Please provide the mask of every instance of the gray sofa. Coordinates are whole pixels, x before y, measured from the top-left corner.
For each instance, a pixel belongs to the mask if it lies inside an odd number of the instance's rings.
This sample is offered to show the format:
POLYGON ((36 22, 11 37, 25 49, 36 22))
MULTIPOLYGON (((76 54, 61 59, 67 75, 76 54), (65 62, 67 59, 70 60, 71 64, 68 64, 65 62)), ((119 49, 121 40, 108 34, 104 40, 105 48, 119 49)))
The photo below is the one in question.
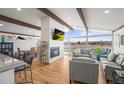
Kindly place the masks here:
POLYGON ((108 60, 102 60, 104 68, 106 80, 111 81, 113 81, 113 77, 112 74, 114 71, 115 70, 121 70, 121 65, 124 64, 124 55, 118 54, 120 55, 115 55, 115 56, 112 61, 108 60))
MULTIPOLYGON (((70 68, 70 79, 73 80, 86 81, 86 83, 96 83, 96 80, 95 82, 90 79, 93 77, 95 76, 93 76, 91 76, 91 73, 90 73, 91 71, 92 72, 92 74, 93 75, 93 73, 97 77, 98 72, 95 70, 97 69, 97 65, 95 65, 96 67, 94 67, 95 61, 95 59, 93 63, 92 61, 91 63, 91 60, 94 60, 89 57, 91 57, 90 54, 91 56, 91 51, 87 50, 89 51, 85 50, 87 51, 83 50, 75 50, 73 53, 73 57, 75 58, 72 58, 72 62, 71 60, 69 66, 70 66, 69 70, 70 68), (96 71, 95 73, 97 73, 95 74, 94 73, 94 72, 93 72, 90 70, 96 71), (89 71, 89 72, 86 72, 88 71, 89 71), (88 75, 87 73, 88 73, 89 73, 88 75), (81 73, 83 74, 80 74, 81 73), (86 75, 86 78, 85 76, 86 75)), ((121 70, 121 65, 124 64, 124 55, 120 54, 114 54, 114 56, 111 56, 111 60, 110 58, 106 59, 105 58, 101 60, 102 63, 104 68, 105 76, 107 81, 113 81, 113 77, 112 74, 114 71, 115 70, 121 70)), ((111 52, 110 55, 112 52, 111 50, 111 52)))
POLYGON ((77 49, 73 51, 73 57, 89 57, 90 58, 92 54, 91 53, 91 49, 81 48, 82 49, 77 49))
POLYGON ((72 59, 69 63, 69 73, 70 83, 72 83, 70 82, 74 80, 78 81, 91 84, 97 84, 98 82, 98 78, 99 68, 99 64, 97 64, 95 60, 85 57, 76 57, 72 58, 72 59))

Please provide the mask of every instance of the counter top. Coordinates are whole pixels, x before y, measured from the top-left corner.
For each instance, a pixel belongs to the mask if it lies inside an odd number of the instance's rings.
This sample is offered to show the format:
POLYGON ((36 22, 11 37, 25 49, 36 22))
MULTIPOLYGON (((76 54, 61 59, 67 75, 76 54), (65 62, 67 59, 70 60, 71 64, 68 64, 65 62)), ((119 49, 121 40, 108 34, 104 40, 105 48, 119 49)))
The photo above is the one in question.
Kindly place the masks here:
POLYGON ((13 69, 20 66, 21 66, 28 64, 24 62, 14 58, 1 54, 0 55, 0 73, 8 70, 13 69))

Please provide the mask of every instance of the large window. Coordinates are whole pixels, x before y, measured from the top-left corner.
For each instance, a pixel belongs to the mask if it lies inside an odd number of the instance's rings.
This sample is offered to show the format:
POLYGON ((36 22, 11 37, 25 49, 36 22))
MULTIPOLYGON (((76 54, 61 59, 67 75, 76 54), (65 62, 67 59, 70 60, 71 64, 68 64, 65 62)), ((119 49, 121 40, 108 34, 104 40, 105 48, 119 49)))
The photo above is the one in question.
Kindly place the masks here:
POLYGON ((64 42, 70 42, 68 41, 73 42, 80 42, 78 41, 82 42, 85 42, 86 40, 86 38, 82 38, 82 36, 86 35, 86 32, 84 31, 78 30, 75 30, 71 31, 65 33, 65 38, 64 42))
POLYGON ((99 36, 89 37, 88 40, 90 42, 95 41, 93 42, 98 41, 109 41, 107 42, 112 41, 112 36, 111 35, 109 36, 99 36))
POLYGON ((105 34, 97 32, 89 32, 88 35, 89 35, 88 39, 89 43, 91 41, 112 41, 112 35, 110 34, 105 34))
MULTIPOLYGON (((65 34, 65 38, 64 43, 65 41, 65 47, 66 49, 70 48, 72 50, 76 48, 85 47, 86 47, 86 31, 78 30, 74 30, 72 31, 66 32, 65 34)), ((88 32, 88 47, 97 47, 95 46, 104 47, 111 47, 112 39, 112 35, 110 34, 105 34, 107 33, 103 34, 105 33, 95 32, 96 31, 92 32, 88 32)))
POLYGON ((74 49, 79 48, 82 46, 85 46, 84 42, 85 43, 86 42, 86 38, 82 37, 82 36, 86 35, 86 31, 78 30, 74 30, 72 31, 66 32, 65 35, 65 41, 64 39, 65 45, 65 50, 67 50, 67 49, 71 51, 74 49))

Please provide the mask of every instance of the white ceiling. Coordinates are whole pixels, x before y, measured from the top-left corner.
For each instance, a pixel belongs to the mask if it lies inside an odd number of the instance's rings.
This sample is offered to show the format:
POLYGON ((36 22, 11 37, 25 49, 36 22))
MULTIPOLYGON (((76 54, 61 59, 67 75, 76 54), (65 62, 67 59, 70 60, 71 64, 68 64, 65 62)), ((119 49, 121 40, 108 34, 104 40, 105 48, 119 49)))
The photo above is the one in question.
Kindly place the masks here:
POLYGON ((91 29, 93 28, 98 29, 108 30, 112 31, 124 24, 124 9, 122 8, 85 8, 87 9, 82 9, 84 10, 85 18, 87 22, 88 28, 92 28, 91 29), (110 12, 106 14, 106 13, 103 12, 107 10, 111 11, 110 12))
MULTIPOLYGON (((109 9, 103 8, 85 8, 87 9, 82 9, 88 26, 90 32, 91 31, 99 31, 104 32, 108 31, 108 33, 109 33, 114 30, 120 26, 124 24, 124 9, 120 9, 120 8, 117 9, 113 8, 109 9), (110 10, 110 13, 106 14, 103 12, 106 10, 110 10)), ((41 12, 36 9, 30 8, 22 8, 22 11, 17 11, 17 9, 15 8, 0 8, 0 14, 10 17, 26 22, 37 26, 41 26, 41 17, 44 17, 45 15, 45 14, 41 12)), ((84 26, 76 9, 77 8, 48 8, 48 9, 64 21, 68 24, 77 29, 80 28, 84 29, 84 26)), ((34 29, 31 30, 34 31, 34 29)), ((1 24, 1 20, 0 22, 1 24)), ((6 24, 5 22, 4 24, 6 24)), ((15 29, 14 30, 15 32, 15 29)))
MULTIPOLYGON (((85 8, 87 9, 82 9, 82 10, 84 14, 85 19, 87 23, 89 29, 99 30, 104 31, 112 31, 119 27, 120 26, 124 24, 124 9, 122 8, 123 9, 117 8, 85 8), (105 10, 109 10, 110 12, 107 14, 104 13, 105 10)), ((55 14, 63 20, 70 25, 74 27, 80 27, 84 28, 84 26, 78 14, 76 9, 74 8, 49 8, 49 10, 55 14), (67 19, 70 17, 71 17, 71 19, 67 19)))
POLYGON ((2 15, 10 17, 15 19, 29 23, 37 26, 41 26, 41 17, 44 17, 45 15, 36 9, 30 8, 20 8, 23 10, 19 11, 16 9, 18 8, 0 8, 0 14, 2 14, 2 15))
MULTIPOLYGON (((30 8, 20 8, 23 10, 19 11, 18 12, 17 8, 0 8, 0 14, 5 16, 9 17, 25 22, 41 27, 41 17, 44 17, 45 15, 36 9, 30 8)), ((26 34, 39 36, 41 35, 41 31, 39 30, 33 29, 26 27, 10 23, 2 21, 0 21, 0 24, 4 24, 2 25, 4 26, 0 27, 0 31, 12 32, 26 34)))
POLYGON ((49 10, 60 18, 67 23, 73 27, 78 26, 84 27, 84 25, 83 25, 79 15, 78 14, 76 8, 48 8, 49 10))
POLYGON ((0 23, 4 24, 2 25, 4 26, 0 26, 0 31, 12 32, 17 33, 27 34, 30 35, 41 36, 41 31, 33 29, 26 27, 14 24, 3 21, 0 20, 0 23))

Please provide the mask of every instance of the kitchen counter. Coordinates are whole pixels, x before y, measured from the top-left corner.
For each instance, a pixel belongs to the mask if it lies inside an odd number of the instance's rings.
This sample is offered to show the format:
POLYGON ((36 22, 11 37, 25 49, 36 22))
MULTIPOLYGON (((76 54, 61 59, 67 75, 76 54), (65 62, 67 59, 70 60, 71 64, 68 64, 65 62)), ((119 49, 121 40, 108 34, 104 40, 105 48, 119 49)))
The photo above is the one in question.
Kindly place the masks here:
POLYGON ((14 58, 1 54, 0 55, 0 84, 5 83, 12 83, 13 82, 14 84, 14 68, 28 64, 24 62, 14 58))

